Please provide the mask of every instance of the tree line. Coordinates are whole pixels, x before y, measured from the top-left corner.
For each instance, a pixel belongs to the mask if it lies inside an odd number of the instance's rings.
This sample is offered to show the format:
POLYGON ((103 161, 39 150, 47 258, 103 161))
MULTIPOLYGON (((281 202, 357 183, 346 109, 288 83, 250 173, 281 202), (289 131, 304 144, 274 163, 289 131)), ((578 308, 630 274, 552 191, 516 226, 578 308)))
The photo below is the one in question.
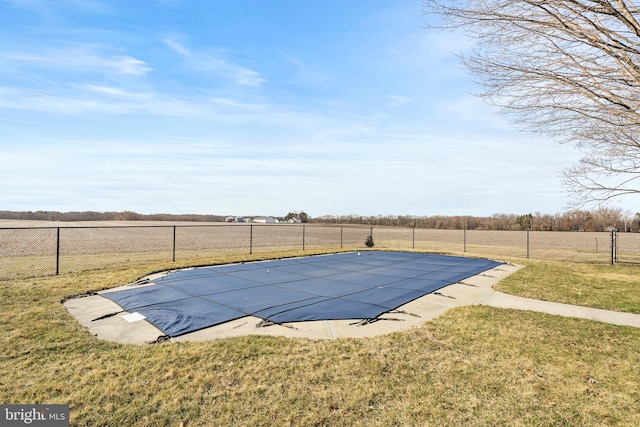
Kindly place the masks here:
POLYGON ((614 228, 620 231, 640 232, 640 212, 633 215, 628 214, 617 208, 600 208, 592 211, 580 210, 573 210, 565 213, 549 214, 536 213, 519 215, 515 214, 496 214, 484 217, 476 216, 440 216, 379 215, 375 216, 345 215, 341 216, 329 215, 311 219, 311 222, 322 223, 349 224, 359 224, 385 226, 411 227, 431 229, 505 230, 560 231, 608 231, 614 228))
POLYGON ((112 212, 80 211, 65 212, 51 211, 22 211, 18 212, 14 211, 0 211, 0 219, 25 220, 56 221, 70 222, 83 221, 164 221, 223 222, 226 216, 218 215, 178 214, 140 214, 132 211, 112 212))
MULTIPOLYGON (((381 215, 373 216, 351 215, 326 215, 313 218, 303 211, 290 213, 286 216, 300 219, 303 223, 389 226, 434 229, 504 230, 563 231, 608 231, 614 228, 620 231, 640 232, 640 212, 633 215, 616 208, 602 207, 594 210, 574 210, 562 213, 544 214, 537 212, 533 214, 496 214, 489 216, 441 216, 381 215)), ((12 211, 0 211, 0 219, 55 221, 131 221, 224 222, 227 216, 219 215, 179 214, 140 214, 132 211, 114 212, 105 212, 85 211, 81 212, 33 211, 16 212, 12 211)))

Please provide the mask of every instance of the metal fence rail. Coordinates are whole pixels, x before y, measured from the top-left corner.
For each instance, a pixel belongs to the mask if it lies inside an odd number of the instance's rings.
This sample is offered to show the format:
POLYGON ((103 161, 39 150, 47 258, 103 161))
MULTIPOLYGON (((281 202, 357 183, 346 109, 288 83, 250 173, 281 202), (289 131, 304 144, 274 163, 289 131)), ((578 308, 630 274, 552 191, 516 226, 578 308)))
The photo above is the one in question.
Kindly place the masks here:
POLYGON ((138 263, 191 261, 229 254, 255 254, 279 251, 303 250, 365 249, 365 240, 372 234, 376 249, 409 249, 460 253, 496 257, 514 257, 596 262, 640 262, 640 233, 509 231, 419 229, 394 227, 260 224, 215 224, 211 225, 187 225, 70 227, 0 228, 0 280, 52 275, 138 263))

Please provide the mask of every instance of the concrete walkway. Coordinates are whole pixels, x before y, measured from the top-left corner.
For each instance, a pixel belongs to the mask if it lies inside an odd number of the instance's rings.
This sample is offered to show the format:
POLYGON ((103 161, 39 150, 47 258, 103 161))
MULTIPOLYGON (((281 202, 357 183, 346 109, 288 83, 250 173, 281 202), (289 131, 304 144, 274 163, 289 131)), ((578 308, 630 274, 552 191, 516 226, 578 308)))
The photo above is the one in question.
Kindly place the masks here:
MULTIPOLYGON (((640 315, 603 310, 524 298, 506 294, 493 290, 494 285, 522 267, 510 264, 504 264, 497 267, 409 303, 370 322, 361 322, 354 320, 313 321, 260 327, 261 319, 250 316, 170 339, 175 342, 211 340, 228 337, 250 335, 267 335, 314 339, 333 339, 341 337, 371 337, 410 329, 439 316, 449 309, 467 305, 485 305, 494 307, 533 311, 563 316, 589 319, 619 325, 640 327, 640 315)), ((119 306, 101 295, 114 289, 90 296, 67 300, 64 305, 71 314, 92 333, 101 339, 123 343, 141 344, 154 342, 164 335, 160 330, 134 313, 122 312, 119 306)))
POLYGON ((592 320, 623 326, 627 326, 640 327, 640 315, 636 314, 611 311, 559 303, 531 299, 507 294, 499 292, 494 292, 481 302, 482 304, 500 308, 507 308, 539 312, 568 317, 582 318, 592 320))
MULTIPOLYGON (((469 304, 456 304, 451 306, 470 305, 485 305, 500 308, 505 308, 538 312, 567 317, 581 318, 623 326, 640 327, 640 315, 636 314, 612 311, 547 301, 538 300, 517 296, 496 291, 492 288, 499 280, 518 270, 521 266, 506 264, 486 273, 495 275, 497 280, 492 281, 484 280, 478 280, 478 276, 467 281, 478 286, 476 292, 465 292, 475 299, 469 304)), ((462 302, 469 302, 465 297, 459 294, 461 290, 459 284, 444 288, 462 302)))

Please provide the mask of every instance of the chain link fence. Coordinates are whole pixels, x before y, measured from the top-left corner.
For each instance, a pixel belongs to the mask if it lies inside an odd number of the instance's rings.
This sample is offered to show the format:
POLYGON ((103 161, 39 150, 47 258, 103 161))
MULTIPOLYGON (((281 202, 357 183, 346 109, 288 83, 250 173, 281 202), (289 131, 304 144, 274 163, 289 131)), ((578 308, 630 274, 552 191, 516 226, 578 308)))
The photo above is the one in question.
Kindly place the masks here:
POLYGON ((406 250, 410 249, 491 257, 510 257, 605 263, 612 262, 640 262, 640 233, 509 231, 423 229, 392 227, 261 224, 219 224, 215 225, 69 227, 0 228, 0 280, 45 276, 131 264, 194 261, 222 255, 253 254, 297 250, 353 250, 366 249, 365 242, 371 234, 376 249, 406 250))
POLYGON ((0 280, 5 280, 13 278, 46 276, 56 274, 57 270, 57 250, 59 230, 55 228, 9 228, 0 230, 0 280))
POLYGON ((625 263, 640 264, 640 233, 632 233, 614 232, 614 247, 612 251, 612 261, 618 263, 625 263))

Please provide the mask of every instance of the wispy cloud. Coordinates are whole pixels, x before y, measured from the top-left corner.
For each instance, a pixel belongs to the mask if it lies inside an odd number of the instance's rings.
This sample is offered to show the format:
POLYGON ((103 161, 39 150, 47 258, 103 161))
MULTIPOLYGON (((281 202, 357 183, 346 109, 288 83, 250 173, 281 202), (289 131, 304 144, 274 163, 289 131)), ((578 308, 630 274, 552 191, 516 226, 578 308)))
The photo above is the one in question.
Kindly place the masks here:
POLYGON ((190 51, 187 47, 175 40, 171 38, 168 37, 163 39, 164 42, 170 49, 184 57, 188 57, 192 55, 190 51))
POLYGON ((177 117, 191 120, 200 119, 208 119, 197 126, 205 131, 213 127, 240 126, 251 128, 259 126, 275 129, 287 129, 290 134, 301 132, 307 135, 307 139, 326 140, 347 135, 370 134, 375 117, 353 115, 340 110, 327 112, 316 106, 308 105, 304 108, 273 103, 250 102, 230 97, 211 96, 207 94, 178 94, 164 93, 152 90, 144 91, 137 91, 118 86, 89 84, 70 84, 62 87, 58 86, 51 91, 0 86, 0 108, 10 111, 28 111, 61 114, 80 117, 95 114, 120 116, 127 115, 133 120, 137 116, 177 117))
POLYGON ((17 9, 25 10, 40 15, 50 18, 60 12, 77 12, 95 14, 104 14, 113 12, 113 7, 106 2, 98 0, 58 0, 54 1, 46 0, 1 0, 17 9))
POLYGON ((63 69, 70 72, 92 71, 98 73, 114 73, 139 76, 147 74, 152 68, 143 60, 126 55, 102 54, 97 47, 89 45, 79 45, 66 48, 52 49, 42 53, 6 52, 0 53, 0 61, 7 61, 17 65, 37 66, 48 69, 63 69))
POLYGON ((116 71, 123 74, 138 75, 143 75, 152 70, 146 63, 147 62, 128 56, 115 56, 107 59, 104 63, 105 66, 110 67, 116 71))
POLYGON ((259 72, 233 62, 225 57, 227 50, 218 48, 208 48, 193 49, 189 48, 172 37, 167 37, 163 41, 172 51, 180 55, 183 59, 186 68, 197 73, 212 73, 232 81, 238 85, 256 87, 261 85, 267 81, 259 72))
POLYGON ((495 108, 485 103, 477 97, 468 94, 456 97, 441 103, 438 114, 444 117, 455 117, 468 123, 481 123, 485 125, 489 125, 495 129, 501 129, 508 131, 510 128, 507 121, 503 116, 497 114, 489 114, 493 111, 497 111, 495 108))
POLYGON ((215 73, 240 85, 256 87, 262 85, 266 80, 260 73, 251 69, 236 64, 224 58, 224 51, 221 49, 216 49, 206 48, 190 56, 187 62, 188 67, 200 73, 215 73))
POLYGON ((150 99, 153 95, 149 93, 135 92, 128 91, 124 89, 117 87, 103 85, 89 84, 81 84, 76 87, 81 90, 96 93, 96 94, 105 95, 118 98, 135 99, 150 99))
POLYGON ((284 61, 286 64, 290 65, 293 71, 290 78, 292 82, 307 87, 312 87, 322 85, 331 80, 331 78, 326 71, 323 71, 304 61, 298 57, 290 53, 281 50, 277 53, 284 61))
POLYGON ((190 118, 213 118, 217 116, 222 117, 221 111, 213 105, 207 103, 203 100, 197 102, 170 95, 164 95, 156 93, 137 93, 105 86, 82 85, 71 90, 49 93, 38 90, 29 90, 14 88, 0 87, 0 107, 9 110, 19 110, 61 114, 80 116, 94 114, 125 115, 151 115, 190 118))
POLYGON ((390 100, 390 105, 391 107, 395 107, 403 105, 408 103, 411 102, 411 98, 402 96, 394 95, 387 95, 390 100))
POLYGON ((218 105, 238 109, 252 111, 265 111, 266 106, 262 104, 241 102, 233 99, 227 98, 213 98, 210 100, 218 105))

